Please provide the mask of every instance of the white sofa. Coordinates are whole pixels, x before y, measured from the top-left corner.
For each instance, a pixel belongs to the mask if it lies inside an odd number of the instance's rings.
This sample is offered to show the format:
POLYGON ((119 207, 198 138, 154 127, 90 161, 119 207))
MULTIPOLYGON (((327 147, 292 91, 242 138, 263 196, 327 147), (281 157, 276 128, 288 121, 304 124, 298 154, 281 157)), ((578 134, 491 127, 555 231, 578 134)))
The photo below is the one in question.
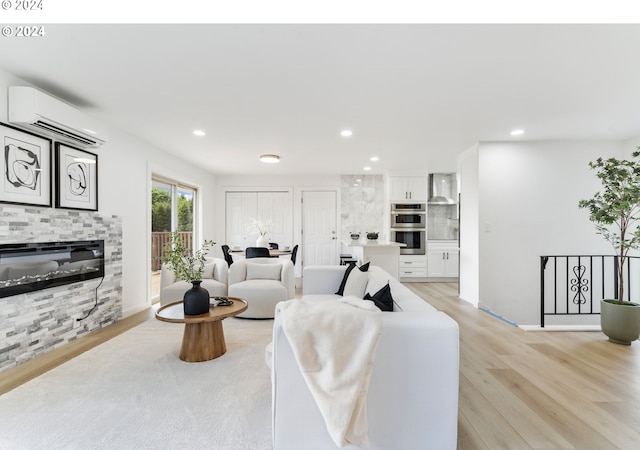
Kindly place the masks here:
POLYGON ((262 319, 273 318, 276 304, 281 301, 293 299, 295 295, 295 286, 294 269, 291 260, 278 258, 251 258, 234 262, 229 269, 229 275, 228 292, 230 297, 237 297, 246 300, 249 308, 235 317, 262 319))
MULTIPOLYGON (((228 264, 224 259, 211 257, 206 257, 203 273, 201 287, 207 290, 210 296, 227 296, 228 264)), ((193 286, 191 282, 177 279, 174 273, 163 264, 161 270, 160 304, 163 305, 173 302, 182 301, 185 292, 193 286)))
MULTIPOLYGON (((369 269, 369 283, 367 291, 372 295, 389 281, 394 302, 394 312, 382 312, 382 330, 367 396, 367 411, 371 449, 399 449, 403 450, 422 449, 455 449, 457 445, 459 360, 458 324, 443 312, 439 312, 381 269, 374 266, 369 269)), ((319 410, 301 374, 279 318, 276 307, 271 358, 272 384, 273 445, 275 449, 316 450, 338 448, 330 438, 319 410)), ((347 266, 306 266, 303 272, 303 298, 325 300, 334 298, 347 266)))

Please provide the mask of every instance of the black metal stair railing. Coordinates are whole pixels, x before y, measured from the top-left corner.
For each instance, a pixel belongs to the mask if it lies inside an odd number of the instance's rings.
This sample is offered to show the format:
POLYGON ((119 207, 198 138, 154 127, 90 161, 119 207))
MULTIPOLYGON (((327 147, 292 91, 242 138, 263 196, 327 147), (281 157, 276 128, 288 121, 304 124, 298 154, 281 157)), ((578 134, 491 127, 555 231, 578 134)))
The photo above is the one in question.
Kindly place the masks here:
MULTIPOLYGON (((601 299, 618 299, 618 258, 613 255, 549 255, 540 257, 541 327, 545 327, 545 316, 580 315, 600 315, 599 306, 601 299)), ((631 256, 627 259, 625 270, 625 280, 624 299, 629 302, 640 288, 640 257, 631 256)))

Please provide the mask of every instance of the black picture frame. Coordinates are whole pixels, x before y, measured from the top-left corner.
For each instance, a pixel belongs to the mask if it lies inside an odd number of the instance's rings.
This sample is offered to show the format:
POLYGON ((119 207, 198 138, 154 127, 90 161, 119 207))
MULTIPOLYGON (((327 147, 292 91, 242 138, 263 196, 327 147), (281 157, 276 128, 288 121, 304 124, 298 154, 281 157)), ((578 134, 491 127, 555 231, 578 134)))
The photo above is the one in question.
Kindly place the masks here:
POLYGON ((56 208, 93 211, 98 211, 98 156, 93 153, 70 146, 64 143, 56 142, 56 199, 55 204, 56 208))
POLYGON ((46 207, 52 207, 52 140, 24 130, 0 122, 0 141, 2 145, 2 156, 0 160, 0 203, 46 207))

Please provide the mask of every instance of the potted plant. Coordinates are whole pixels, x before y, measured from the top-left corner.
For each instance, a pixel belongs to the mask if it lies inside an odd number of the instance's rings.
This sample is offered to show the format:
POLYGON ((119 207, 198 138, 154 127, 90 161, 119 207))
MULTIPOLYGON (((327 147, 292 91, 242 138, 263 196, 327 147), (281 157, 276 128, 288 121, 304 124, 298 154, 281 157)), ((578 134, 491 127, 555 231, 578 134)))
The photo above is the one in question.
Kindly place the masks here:
POLYGON ((377 240, 379 235, 379 233, 377 232, 367 232, 367 239, 370 240, 377 240))
POLYGON ((178 232, 171 232, 170 241, 165 245, 164 250, 165 255, 162 260, 178 279, 188 281, 192 283, 192 288, 185 292, 183 299, 184 311, 184 315, 194 315, 203 314, 209 311, 210 300, 208 291, 200 286, 205 263, 205 257, 210 247, 216 244, 210 240, 205 240, 200 248, 194 254, 192 249, 186 247, 178 232))
POLYGON ((632 153, 633 160, 619 160, 615 158, 598 159, 589 163, 590 168, 596 170, 596 174, 602 183, 603 189, 595 194, 591 199, 579 201, 579 207, 588 209, 590 219, 595 225, 598 233, 611 243, 616 252, 618 288, 617 299, 601 299, 601 330, 614 342, 629 345, 640 336, 640 305, 629 301, 624 301, 625 284, 624 279, 625 267, 628 262, 629 251, 640 249, 640 232, 639 228, 640 198, 640 146, 637 151, 632 153))

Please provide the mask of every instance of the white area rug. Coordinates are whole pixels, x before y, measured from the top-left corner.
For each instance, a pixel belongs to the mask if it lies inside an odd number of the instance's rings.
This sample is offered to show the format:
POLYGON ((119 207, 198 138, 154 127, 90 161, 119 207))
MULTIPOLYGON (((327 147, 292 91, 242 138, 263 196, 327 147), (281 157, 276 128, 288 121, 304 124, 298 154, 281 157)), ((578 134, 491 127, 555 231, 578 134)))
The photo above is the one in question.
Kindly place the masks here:
POLYGON ((271 339, 273 320, 248 320, 229 318, 223 321, 227 350, 226 354, 214 360, 200 363, 186 363, 178 359, 184 326, 152 319, 54 369, 0 397, 0 449, 221 449, 238 450, 271 448, 271 391, 270 374, 264 360, 264 348, 271 339))

